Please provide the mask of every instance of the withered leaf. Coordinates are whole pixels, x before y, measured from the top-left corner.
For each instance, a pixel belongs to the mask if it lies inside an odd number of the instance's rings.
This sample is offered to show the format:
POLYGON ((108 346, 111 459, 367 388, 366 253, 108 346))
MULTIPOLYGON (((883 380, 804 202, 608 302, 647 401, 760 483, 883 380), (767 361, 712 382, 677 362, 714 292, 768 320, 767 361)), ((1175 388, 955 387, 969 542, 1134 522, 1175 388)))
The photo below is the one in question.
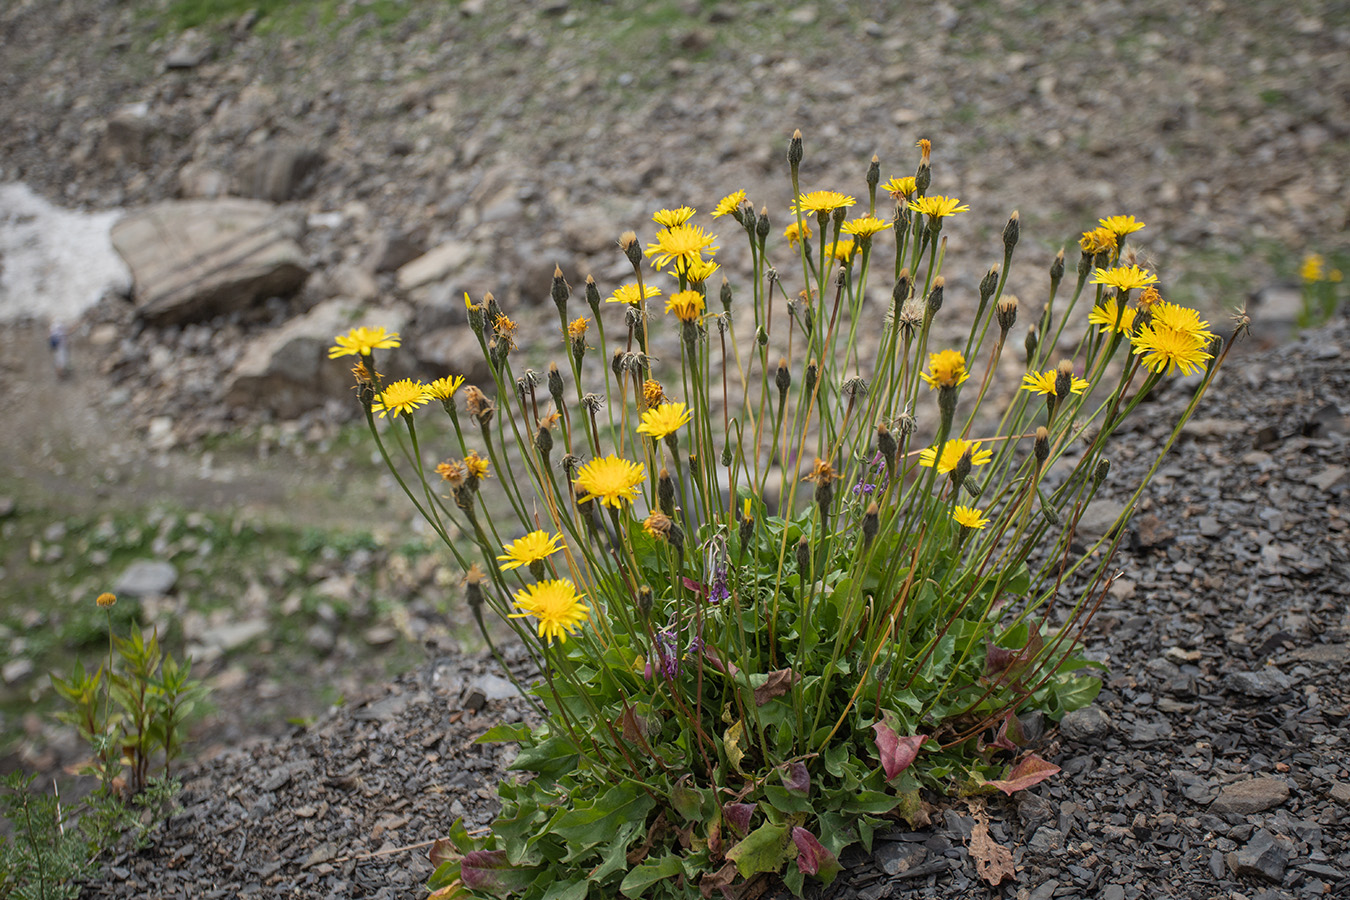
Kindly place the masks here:
POLYGON ((1015 868, 1010 850, 994 841, 989 832, 987 815, 982 807, 977 807, 972 810, 976 819, 969 842, 969 854, 975 860, 977 872, 990 886, 997 886, 1007 879, 1015 877, 1015 868))
POLYGON ((1005 779, 989 781, 987 783, 1010 795, 1019 790, 1027 788, 1047 779, 1061 771, 1059 767, 1044 760, 1032 752, 1015 765, 1008 773, 1005 779))
POLYGON ((799 680, 801 676, 790 669, 785 668, 768 673, 767 680, 760 686, 754 689, 754 699, 757 706, 762 706, 773 699, 786 695, 799 680))

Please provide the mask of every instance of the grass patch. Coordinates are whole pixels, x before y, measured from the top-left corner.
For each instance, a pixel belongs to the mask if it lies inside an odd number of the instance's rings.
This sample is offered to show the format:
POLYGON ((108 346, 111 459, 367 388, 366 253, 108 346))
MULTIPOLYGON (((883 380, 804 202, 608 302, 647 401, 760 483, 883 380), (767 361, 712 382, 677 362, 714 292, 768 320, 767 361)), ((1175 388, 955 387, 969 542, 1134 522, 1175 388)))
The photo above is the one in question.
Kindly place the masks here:
POLYGON ((370 16, 377 27, 388 27, 399 23, 418 7, 429 5, 422 0, 268 0, 170 0, 158 14, 164 33, 231 23, 251 10, 258 14, 257 29, 261 32, 288 35, 302 35, 317 29, 328 30, 339 28, 355 20, 370 16))

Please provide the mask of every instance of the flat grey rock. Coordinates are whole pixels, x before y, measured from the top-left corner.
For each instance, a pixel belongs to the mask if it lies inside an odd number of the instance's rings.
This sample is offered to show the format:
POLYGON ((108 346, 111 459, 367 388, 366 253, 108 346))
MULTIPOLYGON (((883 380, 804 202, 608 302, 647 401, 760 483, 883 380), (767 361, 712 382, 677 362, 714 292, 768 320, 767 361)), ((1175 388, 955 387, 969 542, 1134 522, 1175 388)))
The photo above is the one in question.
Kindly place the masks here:
POLYGON ((166 561, 150 560, 139 560, 130 564, 114 584, 112 590, 116 595, 141 598, 166 595, 172 590, 178 578, 178 571, 174 565, 166 561))
POLYGON ((1288 783, 1274 777, 1261 777, 1231 784, 1224 787, 1210 808, 1210 813, 1248 815, 1277 807, 1287 801, 1290 795, 1288 783))

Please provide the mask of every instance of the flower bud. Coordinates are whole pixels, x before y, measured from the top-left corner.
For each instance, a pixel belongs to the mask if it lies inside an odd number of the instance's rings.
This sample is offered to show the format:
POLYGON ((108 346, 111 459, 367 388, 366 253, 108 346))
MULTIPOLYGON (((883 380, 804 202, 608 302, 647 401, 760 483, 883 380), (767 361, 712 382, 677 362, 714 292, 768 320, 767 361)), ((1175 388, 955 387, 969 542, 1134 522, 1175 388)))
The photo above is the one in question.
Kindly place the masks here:
POLYGON ((979 297, 981 310, 983 309, 996 290, 999 282, 999 269, 998 265, 993 265, 982 278, 979 287, 979 297))
POLYGON ((1016 322, 1018 309, 1018 298, 1014 295, 1009 295, 1000 299, 996 307, 996 316, 1001 333, 1000 341, 1005 340, 1008 333, 1016 322))
POLYGON ((898 450, 898 444, 895 438, 883 423, 877 426, 877 446, 889 471, 894 469, 898 450))
POLYGON ((866 176, 866 182, 870 190, 874 190, 879 183, 880 177, 880 168, 879 157, 874 154, 871 160, 866 176))
POLYGON ((724 310, 729 312, 733 297, 732 289, 729 281, 727 277, 723 276, 720 292, 720 300, 724 310))
POLYGON ((942 275, 934 279, 933 285, 926 299, 926 307, 929 315, 934 315, 942 308, 945 283, 945 279, 942 275))
POLYGON ((1073 377, 1073 365, 1072 360, 1062 360, 1056 370, 1055 387, 1055 396, 1060 400, 1067 398, 1071 392, 1073 377))
POLYGON ((755 522, 753 515, 748 513, 749 505, 748 499, 746 502, 746 514, 742 516, 739 525, 738 533, 741 547, 743 553, 749 547, 749 543, 753 534, 755 522))
POLYGON ((586 301, 598 320, 601 297, 593 275, 588 275, 586 279, 585 293, 586 301))
POLYGON ((950 475, 953 484, 958 486, 964 483, 966 479, 970 474, 973 464, 971 451, 967 449, 958 460, 950 475))
POLYGON ((552 299, 561 314, 565 316, 567 302, 571 294, 571 288, 566 281, 559 265, 555 264, 555 270, 553 274, 550 293, 552 299))
POLYGON ((481 614, 480 610, 485 600, 483 589, 483 583, 487 577, 477 564, 472 564, 466 575, 465 584, 466 602, 476 616, 481 614))
POLYGON ((631 231, 626 231, 620 236, 619 243, 620 247, 630 263, 636 269, 640 269, 640 264, 642 256, 641 247, 635 232, 631 231))
POLYGON ((863 518, 862 529, 864 540, 864 548, 869 547, 879 530, 879 507, 876 501, 872 501, 867 508, 863 518))
POLYGON ((488 322, 496 323, 503 315, 502 311, 494 295, 490 292, 485 294, 485 315, 488 322))
POLYGON ((811 548, 807 537, 804 533, 800 538, 796 548, 796 556, 797 566, 803 582, 809 577, 811 560, 811 548))
POLYGON ((819 367, 814 359, 808 363, 805 371, 804 384, 805 392, 809 397, 814 391, 818 381, 819 371, 819 367))
POLYGON ((555 362, 550 362, 547 380, 548 389, 556 408, 561 411, 564 407, 563 400, 564 387, 562 377, 559 368, 555 362))
POLYGON ((767 207, 762 207, 756 223, 755 235, 762 246, 767 237, 771 228, 771 222, 767 211, 767 207))
POLYGON ((611 371, 616 378, 622 379, 624 359, 624 353, 622 349, 616 348, 613 353, 610 366, 611 371))
POLYGON ((1048 437, 1048 431, 1046 427, 1041 426, 1036 429, 1033 447, 1033 452, 1037 461, 1038 467, 1044 465, 1049 455, 1050 451, 1048 437))
POLYGON ((791 386, 791 376, 786 359, 780 359, 775 376, 775 383, 780 395, 780 404, 791 386))
POLYGON ((756 335, 756 341, 759 346, 763 347, 767 346, 769 339, 767 331, 763 326, 759 326, 756 335))
POLYGON ((675 497, 676 493, 673 479, 668 470, 663 467, 659 473, 658 482, 658 506, 667 517, 675 517, 675 497))
POLYGON ((640 615, 645 619, 649 617, 651 613, 653 605, 653 591, 649 586, 645 584, 639 587, 635 605, 640 615))
POLYGON ((550 429, 543 425, 540 425, 536 433, 535 440, 535 447, 544 460, 544 465, 547 466, 549 456, 554 445, 554 441, 550 429))
POLYGON ((1020 231, 1019 212, 1015 210, 1011 215, 1003 231, 1002 237, 1005 250, 1005 256, 1011 256, 1020 236, 1020 231))
POLYGON ((804 153, 803 148, 802 135, 800 129, 796 129, 791 137, 787 154, 787 159, 791 169, 795 172, 798 168, 803 158, 804 153))
POLYGON ((732 464, 733 460, 733 456, 731 448, 729 445, 724 445, 722 450, 720 459, 721 465, 725 468, 729 468, 732 464))
POLYGON ((1093 475, 1093 483, 1094 489, 1099 486, 1106 480, 1109 475, 1111 464, 1109 458, 1101 457, 1096 464, 1093 475))
POLYGON ((927 190, 931 183, 932 177, 930 161, 925 160, 920 163, 915 175, 915 190, 917 195, 921 196, 925 195, 927 190))
POLYGON ((1038 345, 1038 339, 1035 327, 1034 326, 1028 329, 1025 341, 1026 361, 1026 365, 1030 367, 1035 357, 1038 345))
POLYGON ((905 303, 909 298, 911 287, 911 277, 908 267, 902 269, 897 278, 892 294, 894 306, 894 315, 898 317, 905 303))
POLYGON ((1065 270, 1065 251, 1061 248, 1058 253, 1049 270, 1052 292, 1056 289, 1062 278, 1065 270))

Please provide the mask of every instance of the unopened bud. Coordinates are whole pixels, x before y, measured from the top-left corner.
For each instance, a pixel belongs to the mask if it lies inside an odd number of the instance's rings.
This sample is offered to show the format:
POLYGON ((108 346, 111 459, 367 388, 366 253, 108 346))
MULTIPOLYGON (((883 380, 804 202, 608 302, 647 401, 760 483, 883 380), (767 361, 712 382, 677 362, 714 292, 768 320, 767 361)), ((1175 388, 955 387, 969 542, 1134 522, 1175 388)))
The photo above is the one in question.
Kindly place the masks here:
POLYGON ((720 292, 720 300, 724 310, 729 311, 732 303, 733 295, 732 289, 729 281, 727 277, 723 276, 720 292))
POLYGON ((932 176, 931 169, 931 165, 928 161, 924 160, 920 164, 916 172, 915 179, 915 184, 916 194, 920 196, 925 195, 927 190, 931 183, 932 176))
POLYGON ((733 456, 731 448, 729 445, 724 445, 720 458, 721 465, 725 468, 729 468, 732 464, 733 460, 733 456))
POLYGON ((934 281, 933 285, 926 299, 926 304, 929 315, 935 315, 941 308, 943 304, 945 281, 944 276, 938 276, 934 281))
POLYGON ((1100 486, 1107 478, 1110 472, 1111 464, 1108 458, 1103 457, 1099 459, 1095 467, 1093 477, 1094 488, 1100 486))
POLYGON ((483 589, 483 583, 486 579, 486 574, 474 563, 469 569, 466 575, 465 584, 466 602, 471 609, 477 616, 485 600, 483 589))
POLYGON ((999 269, 998 265, 993 265, 982 278, 979 287, 979 296, 981 309, 985 306, 996 290, 999 282, 999 269))
POLYGON ((566 315, 566 305, 571 293, 571 288, 564 278, 561 268, 556 263, 552 280, 550 292, 552 299, 561 314, 566 315))
POLYGON ((1026 365, 1030 367, 1035 357, 1038 345, 1038 336, 1035 328, 1032 327, 1028 329, 1025 341, 1026 361, 1026 365))
POLYGON ((879 157, 874 154, 872 158, 867 172, 866 181, 870 189, 875 189, 879 183, 880 177, 880 168, 879 157))
POLYGON ((1005 250, 1005 256, 1011 256, 1020 236, 1020 231, 1019 212, 1015 210, 1011 215, 1003 231, 1002 237, 1005 250))
POLYGON ((1033 452, 1039 466, 1043 465, 1048 458, 1050 451, 1048 436, 1048 431, 1046 427, 1041 426, 1036 429, 1033 447, 1033 452))
POLYGON ((996 315, 1001 334, 1000 340, 1004 339, 1016 322, 1018 309, 1018 298, 1014 295, 1009 295, 1000 299, 996 307, 996 315))
POLYGON ((771 228, 771 222, 768 214, 767 207, 762 207, 756 222, 755 236, 761 244, 766 240, 771 228))
POLYGON ((611 371, 616 378, 622 378, 624 358, 624 353, 622 349, 616 348, 613 353, 610 366, 611 371))
POLYGON ((668 470, 663 467, 659 473, 658 482, 658 506, 667 517, 675 517, 675 499, 676 493, 673 479, 668 470))
POLYGON ((549 428, 541 425, 536 432, 535 441, 535 445, 536 449, 544 459, 544 465, 548 466, 548 458, 554 445, 553 437, 549 428))
POLYGON ((803 582, 809 577, 811 560, 811 548, 807 537, 804 533, 800 538, 796 548, 796 558, 798 569, 803 582))
POLYGON ((486 317, 489 322, 495 323, 500 319, 503 314, 501 309, 494 295, 490 292, 485 294, 485 313, 486 317))
POLYGON ((775 384, 780 394, 780 402, 783 395, 786 395, 791 385, 791 376, 786 359, 781 359, 778 365, 775 376, 775 384))
POLYGON ((641 247, 635 232, 631 231, 626 231, 619 237, 619 246, 631 264, 635 269, 639 269, 642 256, 641 247))
POLYGON ((1071 360, 1062 360, 1057 368, 1055 382, 1055 397, 1061 400, 1067 398, 1071 393, 1073 378, 1073 364, 1071 360))
POLYGON ((911 279, 908 267, 902 269, 896 281, 892 294, 894 305, 894 314, 898 316, 909 297, 911 286, 911 279))
POLYGON ((869 547, 879 530, 879 507, 876 501, 870 503, 865 512, 862 525, 862 529, 864 540, 864 548, 869 547))
POLYGON ((653 592, 651 588, 645 584, 639 587, 635 605, 639 613, 644 619, 649 617, 653 607, 653 592))
POLYGON ((586 279, 585 292, 586 301, 595 316, 599 317, 599 308, 601 301, 601 297, 593 275, 588 275, 586 279))
POLYGON ((759 326, 756 333, 756 341, 759 346, 763 347, 767 346, 769 339, 767 331, 763 326, 759 326))
POLYGON ((970 474, 973 464, 971 451, 967 449, 958 460, 955 466, 951 472, 950 477, 954 485, 961 485, 970 474))
POLYGON ((563 380, 559 368, 555 362, 550 362, 547 380, 548 389, 556 407, 560 412, 563 408, 563 393, 564 389, 563 380))
POLYGON ((894 469, 898 447, 896 439, 883 423, 877 426, 877 446, 889 471, 894 469))
POLYGON ((794 131, 791 137, 787 154, 787 159, 791 169, 795 172, 798 168, 803 158, 804 153, 803 148, 802 135, 800 129, 794 131))
POLYGON ((814 391, 818 382, 819 368, 815 360, 811 360, 806 367, 804 379, 804 387, 807 395, 810 396, 814 391))
POLYGON ((1061 248, 1058 252, 1056 258, 1052 263, 1049 272, 1053 291, 1058 285, 1063 276, 1065 269, 1065 251, 1061 248))

